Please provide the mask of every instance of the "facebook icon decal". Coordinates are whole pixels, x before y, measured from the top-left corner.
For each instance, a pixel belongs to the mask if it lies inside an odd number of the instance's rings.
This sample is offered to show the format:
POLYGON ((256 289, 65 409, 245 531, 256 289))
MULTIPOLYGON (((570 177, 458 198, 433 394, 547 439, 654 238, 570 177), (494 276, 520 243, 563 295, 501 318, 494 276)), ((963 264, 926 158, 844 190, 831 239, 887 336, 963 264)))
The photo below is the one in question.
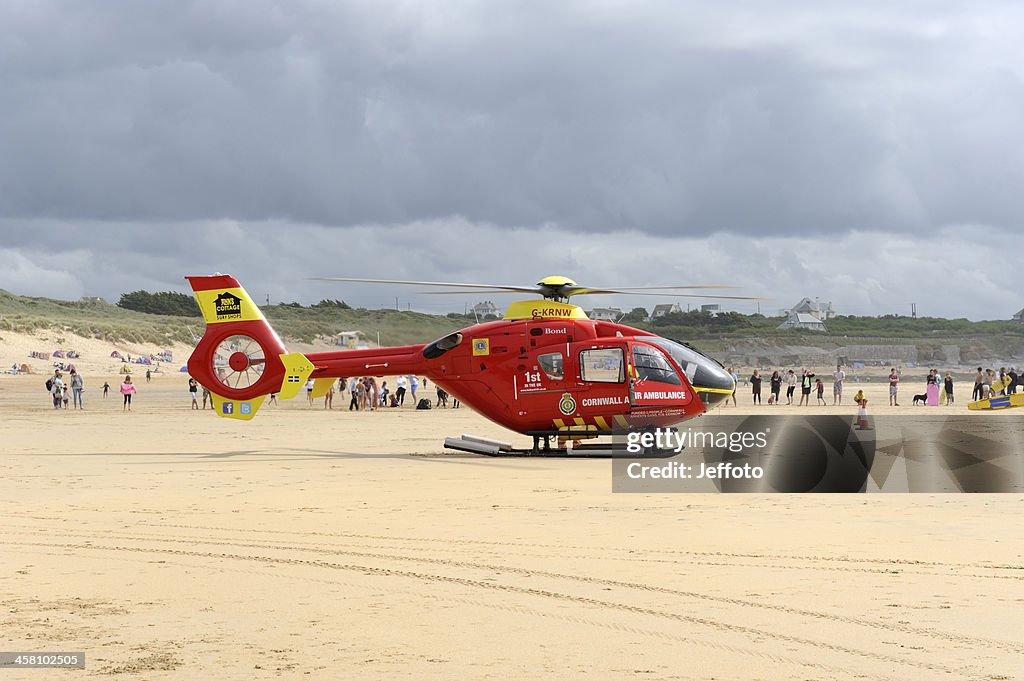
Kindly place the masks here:
POLYGON ((234 413, 234 403, 230 402, 225 402, 222 407, 224 415, 230 415, 234 413))

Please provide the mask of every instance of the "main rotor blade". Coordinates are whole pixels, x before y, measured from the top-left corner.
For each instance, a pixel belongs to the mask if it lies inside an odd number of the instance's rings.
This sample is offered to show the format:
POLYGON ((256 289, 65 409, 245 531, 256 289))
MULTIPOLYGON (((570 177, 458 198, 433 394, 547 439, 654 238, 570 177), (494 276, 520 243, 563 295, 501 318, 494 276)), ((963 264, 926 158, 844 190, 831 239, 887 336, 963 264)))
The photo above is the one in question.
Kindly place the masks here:
MULTIPOLYGON (((678 294, 606 289, 598 289, 578 287, 579 291, 571 289, 561 294, 565 297, 569 297, 577 295, 613 295, 646 296, 678 298, 702 298, 740 300, 770 300, 762 297, 730 296, 703 294, 678 294)), ((428 295, 450 295, 473 294, 501 294, 520 293, 516 291, 493 290, 467 290, 463 291, 422 291, 417 293, 428 295)), ((535 289, 529 292, 539 295, 545 295, 543 290, 535 289)))
POLYGON ((728 296, 705 294, 695 294, 655 293, 622 289, 600 289, 585 287, 574 287, 562 292, 564 296, 587 295, 606 295, 655 296, 660 297, 683 298, 707 298, 741 300, 767 300, 767 298, 740 296, 728 296))
POLYGON ((697 289, 733 289, 741 287, 730 285, 684 285, 680 286, 659 286, 637 287, 614 287, 619 291, 637 291, 660 290, 674 290, 697 289))
POLYGON ((497 295, 510 294, 533 293, 539 295, 543 295, 544 291, 538 288, 531 289, 515 290, 491 289, 467 290, 447 291, 420 291, 415 293, 426 295, 453 295, 476 294, 495 294, 497 295))
POLYGON ((474 289, 484 289, 488 291, 501 291, 533 293, 537 292, 537 287, 508 286, 502 285, 456 283, 441 282, 373 279, 330 277, 316 277, 311 280, 337 282, 365 283, 380 284, 405 285, 431 286, 474 289))

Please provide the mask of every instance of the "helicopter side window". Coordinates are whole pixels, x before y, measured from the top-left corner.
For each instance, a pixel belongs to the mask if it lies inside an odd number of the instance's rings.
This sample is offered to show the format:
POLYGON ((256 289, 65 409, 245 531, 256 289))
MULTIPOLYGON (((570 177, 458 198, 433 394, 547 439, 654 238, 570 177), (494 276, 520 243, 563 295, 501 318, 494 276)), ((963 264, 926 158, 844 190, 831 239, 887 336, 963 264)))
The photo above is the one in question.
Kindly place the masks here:
POLYGON ((423 351, 423 356, 427 359, 436 359, 460 344, 463 338, 461 333, 457 332, 448 335, 427 345, 423 351))
POLYGON ((633 348, 633 358, 636 376, 640 380, 647 380, 674 385, 681 385, 681 379, 665 357, 659 350, 651 347, 636 344, 633 348))
POLYGON ((562 380, 564 377, 564 366, 563 355, 559 352, 540 355, 537 362, 548 378, 555 380, 562 380))
POLYGON ((580 374, 582 380, 591 382, 620 383, 625 380, 625 372, 623 352, 621 348, 605 348, 599 349, 584 350, 580 352, 580 374))

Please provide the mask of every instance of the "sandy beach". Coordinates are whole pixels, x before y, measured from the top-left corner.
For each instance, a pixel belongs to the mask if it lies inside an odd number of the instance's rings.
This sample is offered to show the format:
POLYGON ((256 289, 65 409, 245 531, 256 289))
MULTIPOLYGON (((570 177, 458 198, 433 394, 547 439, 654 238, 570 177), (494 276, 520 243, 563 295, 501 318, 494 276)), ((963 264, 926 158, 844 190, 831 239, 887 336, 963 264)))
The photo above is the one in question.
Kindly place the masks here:
MULTIPOLYGON (((444 451, 443 436, 470 433, 501 438, 517 437, 466 410, 349 412, 340 398, 331 412, 299 400, 266 409, 248 425, 190 410, 183 374, 164 374, 140 383, 135 412, 124 414, 118 396, 100 397, 103 379, 117 385, 116 363, 89 365, 85 412, 50 409, 41 376, 0 376, 0 594, 0 649, 86 652, 86 671, 4 671, 5 678, 283 679, 326 678, 961 679, 1023 679, 1024 499, 1017 495, 612 495, 610 462, 600 460, 498 460, 444 451)), ((868 394, 878 413, 913 411, 909 398, 899 410, 888 410, 885 385, 870 382, 868 394)), ((763 406, 755 412, 790 413, 795 408, 763 406)))

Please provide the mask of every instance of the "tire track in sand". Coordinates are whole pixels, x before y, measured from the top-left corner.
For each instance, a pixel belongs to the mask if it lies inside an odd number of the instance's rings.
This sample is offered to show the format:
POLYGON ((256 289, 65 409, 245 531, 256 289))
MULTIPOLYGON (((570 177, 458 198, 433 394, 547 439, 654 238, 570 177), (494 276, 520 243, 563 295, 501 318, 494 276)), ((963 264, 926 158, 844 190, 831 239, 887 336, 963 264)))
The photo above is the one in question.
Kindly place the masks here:
MULTIPOLYGON (((442 575, 346 563, 228 553, 189 551, 178 549, 88 544, 31 542, 12 542, 0 540, 0 545, 33 546, 52 549, 59 548, 80 551, 106 551, 116 553, 128 552, 219 560, 246 561, 271 564, 339 570, 384 577, 402 577, 419 581, 448 584, 477 589, 530 596, 689 624, 752 637, 762 637, 817 650, 825 650, 850 656, 936 672, 961 675, 967 678, 977 678, 978 670, 959 668, 918 660, 912 660, 881 653, 874 653, 829 642, 813 640, 759 628, 639 606, 541 589, 535 589, 448 575, 442 575)), ((790 658, 725 644, 694 639, 694 643, 715 647, 732 653, 750 655, 774 661, 792 663, 814 668, 824 668, 821 663, 790 658)), ((830 671, 835 671, 835 667, 828 666, 830 671)))
MULTIPOLYGON (((570 574, 491 563, 484 563, 420 556, 295 545, 280 542, 258 543, 233 538, 228 541, 201 536, 174 536, 131 534, 124 532, 90 533, 101 539, 117 538, 122 540, 194 545, 201 544, 286 551, 299 551, 323 555, 346 556, 387 561, 410 562, 449 567, 509 573, 530 577, 539 577, 655 593, 747 608, 755 608, 888 632, 928 638, 975 647, 981 645, 993 647, 1012 653, 1024 654, 1024 645, 1008 641, 953 633, 935 629, 880 621, 726 596, 717 596, 700 592, 681 590, 644 583, 594 577, 580 574, 570 574)), ((84 537, 85 533, 75 533, 84 537)))

